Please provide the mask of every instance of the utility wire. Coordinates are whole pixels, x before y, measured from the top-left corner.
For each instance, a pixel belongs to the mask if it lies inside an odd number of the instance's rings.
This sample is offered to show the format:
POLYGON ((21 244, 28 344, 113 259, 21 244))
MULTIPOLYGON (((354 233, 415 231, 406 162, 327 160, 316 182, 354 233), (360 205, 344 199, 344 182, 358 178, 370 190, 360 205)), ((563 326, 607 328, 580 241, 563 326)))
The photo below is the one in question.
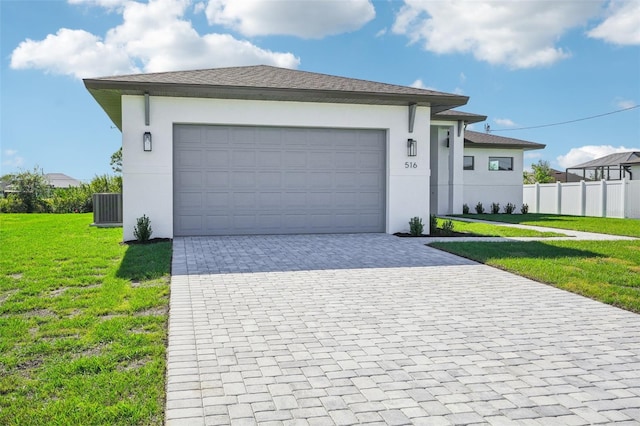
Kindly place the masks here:
POLYGON ((489 133, 497 132, 512 131, 523 130, 541 128, 562 125, 576 122, 583 121, 605 116, 614 114, 638 108, 640 108, 640 105, 637 105, 630 107, 597 115, 582 118, 561 122, 556 123, 533 126, 516 128, 502 129, 490 129, 486 131, 489 133))

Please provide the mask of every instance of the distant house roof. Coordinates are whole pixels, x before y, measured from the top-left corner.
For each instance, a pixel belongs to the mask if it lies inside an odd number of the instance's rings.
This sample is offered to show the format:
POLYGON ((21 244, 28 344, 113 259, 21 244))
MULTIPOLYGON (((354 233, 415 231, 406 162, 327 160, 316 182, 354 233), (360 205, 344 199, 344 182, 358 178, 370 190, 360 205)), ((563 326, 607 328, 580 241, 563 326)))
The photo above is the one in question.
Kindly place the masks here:
POLYGON ((84 79, 85 86, 119 129, 122 125, 121 110, 121 95, 130 95, 170 96, 209 98, 319 102, 387 105, 405 105, 414 104, 431 107, 433 114, 464 105, 468 102, 468 97, 459 95, 417 88, 335 76, 263 65, 128 75, 88 79, 84 79))
POLYGON ((596 159, 574 166, 567 168, 570 169, 587 168, 608 167, 618 167, 621 165, 626 165, 630 163, 636 163, 640 158, 640 152, 636 151, 630 151, 628 152, 616 153, 612 154, 596 159))
POLYGON ((440 119, 449 120, 461 120, 468 123, 475 123, 485 121, 487 118, 487 116, 471 113, 455 110, 445 110, 431 115, 434 120, 440 119))
POLYGON ((485 133, 466 130, 465 133, 465 137, 464 141, 465 147, 488 148, 520 148, 528 150, 542 149, 547 145, 528 141, 505 137, 494 135, 489 133, 485 133))
POLYGON ((583 179, 583 176, 578 175, 573 173, 568 173, 564 171, 560 171, 555 169, 550 169, 550 172, 557 182, 577 182, 583 179))
POLYGON ((62 188, 77 187, 83 184, 78 180, 61 173, 48 173, 44 175, 44 176, 51 186, 55 188, 62 188))

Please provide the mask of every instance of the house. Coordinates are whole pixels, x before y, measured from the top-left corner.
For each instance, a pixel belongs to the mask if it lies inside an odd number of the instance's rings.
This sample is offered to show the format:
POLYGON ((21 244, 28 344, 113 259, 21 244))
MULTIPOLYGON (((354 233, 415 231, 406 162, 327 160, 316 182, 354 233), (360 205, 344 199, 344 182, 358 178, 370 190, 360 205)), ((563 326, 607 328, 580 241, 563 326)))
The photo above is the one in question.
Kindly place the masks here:
POLYGON ((47 173, 43 176, 49 183, 52 188, 63 188, 78 187, 82 185, 81 181, 78 180, 61 173, 47 173))
POLYGON ((147 214, 157 237, 204 235, 310 233, 396 232, 407 230, 410 217, 418 216, 426 219, 430 212, 461 213, 463 202, 522 202, 522 151, 543 145, 465 131, 466 124, 483 121, 486 117, 454 110, 468 102, 468 97, 435 91, 268 66, 251 66, 119 76, 83 80, 86 87, 123 135, 123 178, 124 240, 132 239, 136 218, 147 214), (471 168, 465 166, 465 156, 473 158, 471 168), (491 185, 506 185, 497 192, 491 185))
POLYGON ((580 177, 577 179, 570 179, 570 181, 591 180, 619 180, 623 179, 634 180, 640 180, 640 151, 628 151, 630 152, 615 153, 602 157, 574 166, 567 168, 567 173, 571 172, 580 177))
POLYGON ((570 182, 579 182, 582 178, 581 176, 571 173, 567 173, 566 171, 562 171, 551 168, 550 170, 551 174, 554 179, 554 182, 559 182, 563 183, 570 182))

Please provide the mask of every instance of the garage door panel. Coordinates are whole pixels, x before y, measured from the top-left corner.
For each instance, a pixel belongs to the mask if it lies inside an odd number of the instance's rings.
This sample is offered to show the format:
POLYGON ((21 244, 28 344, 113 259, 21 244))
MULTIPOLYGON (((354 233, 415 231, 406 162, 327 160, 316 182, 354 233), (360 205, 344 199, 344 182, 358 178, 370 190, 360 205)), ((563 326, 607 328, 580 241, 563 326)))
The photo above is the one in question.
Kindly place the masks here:
MULTIPOLYGON (((230 161, 230 154, 229 150, 225 149, 207 149, 205 157, 205 164, 207 168, 226 168, 230 161)), ((202 155, 199 156, 202 158, 202 155)))
POLYGON ((230 176, 229 178, 230 173, 225 171, 207 171, 205 174, 205 187, 208 188, 218 189, 225 188, 229 187, 230 176))
POLYGON ((282 167, 282 153, 279 151, 271 151, 259 150, 257 158, 257 166, 262 169, 275 169, 280 170, 282 167))
POLYGON ((174 138, 174 235, 231 235, 295 233, 366 232, 384 232, 386 135, 384 131, 370 130, 248 127, 221 126, 175 125, 174 138))
POLYGON ((255 172, 251 171, 235 171, 231 173, 230 187, 235 188, 242 188, 240 189, 249 188, 255 188, 255 172))
POLYGON ((278 172, 257 172, 257 188, 266 190, 271 189, 280 189, 282 186, 282 176, 281 172, 277 171, 278 172))
POLYGON ((202 184, 202 172, 198 171, 182 171, 177 174, 177 181, 180 186, 185 189, 194 188, 201 188, 202 184))
POLYGON ((206 205, 205 205, 207 209, 224 209, 230 205, 230 192, 207 192, 205 200, 206 200, 206 205))

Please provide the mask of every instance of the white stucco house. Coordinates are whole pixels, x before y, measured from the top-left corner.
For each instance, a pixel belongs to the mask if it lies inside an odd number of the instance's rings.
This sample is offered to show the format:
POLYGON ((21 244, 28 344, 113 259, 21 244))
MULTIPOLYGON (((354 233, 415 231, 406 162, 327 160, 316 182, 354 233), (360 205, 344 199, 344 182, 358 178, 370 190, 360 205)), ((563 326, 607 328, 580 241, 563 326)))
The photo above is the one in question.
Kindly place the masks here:
POLYGON ((465 125, 487 119, 483 116, 453 110, 469 101, 467 96, 268 66, 251 66, 202 70, 129 75, 84 80, 85 86, 122 133, 123 155, 123 239, 132 240, 136 219, 145 214, 151 219, 155 237, 209 235, 382 232, 393 233, 407 230, 410 217, 419 216, 428 224, 429 213, 461 213, 463 203, 522 202, 522 150, 543 148, 540 144, 466 131, 465 125))

